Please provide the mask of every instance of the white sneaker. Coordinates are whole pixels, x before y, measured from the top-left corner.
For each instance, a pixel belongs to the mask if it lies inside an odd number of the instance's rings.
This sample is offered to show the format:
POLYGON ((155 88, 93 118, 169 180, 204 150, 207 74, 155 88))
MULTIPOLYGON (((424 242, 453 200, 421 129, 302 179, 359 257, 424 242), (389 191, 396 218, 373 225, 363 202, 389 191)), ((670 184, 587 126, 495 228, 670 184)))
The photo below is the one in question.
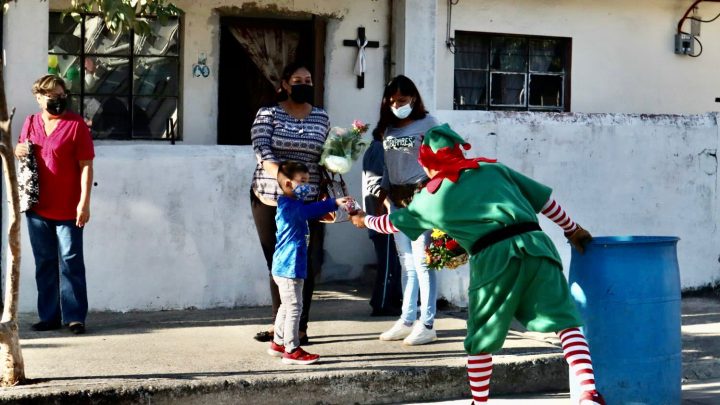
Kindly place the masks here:
POLYGON ((407 337, 413 330, 412 326, 406 326, 403 320, 399 319, 391 328, 380 335, 379 339, 384 341, 388 341, 401 340, 407 337))
POLYGON ((436 330, 432 329, 427 329, 422 322, 417 322, 409 335, 404 339, 403 343, 406 345, 421 345, 429 343, 437 340, 436 330))

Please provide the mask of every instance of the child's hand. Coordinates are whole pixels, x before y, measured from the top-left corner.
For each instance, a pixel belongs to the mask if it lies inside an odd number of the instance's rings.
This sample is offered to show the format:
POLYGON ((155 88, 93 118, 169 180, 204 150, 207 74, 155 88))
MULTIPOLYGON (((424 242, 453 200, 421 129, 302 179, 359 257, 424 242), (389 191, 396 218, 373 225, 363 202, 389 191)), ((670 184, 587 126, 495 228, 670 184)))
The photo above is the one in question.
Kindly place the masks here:
POLYGON ((586 230, 579 225, 578 225, 576 229, 570 234, 565 235, 568 239, 571 245, 575 248, 582 254, 583 254, 585 250, 585 246, 592 240, 592 235, 586 230))
POLYGON ((349 197, 344 197, 338 198, 335 200, 338 207, 341 207, 348 203, 348 201, 349 201, 353 200, 352 197, 347 196, 349 197))

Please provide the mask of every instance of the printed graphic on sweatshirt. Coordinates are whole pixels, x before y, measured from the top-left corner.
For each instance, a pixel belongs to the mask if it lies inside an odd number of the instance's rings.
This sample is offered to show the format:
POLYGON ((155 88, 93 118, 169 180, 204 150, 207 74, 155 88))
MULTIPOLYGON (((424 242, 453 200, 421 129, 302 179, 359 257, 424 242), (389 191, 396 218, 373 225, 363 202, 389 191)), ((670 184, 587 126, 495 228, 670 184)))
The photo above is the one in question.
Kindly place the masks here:
POLYGON ((415 144, 415 137, 411 136, 406 137, 388 138, 383 141, 384 149, 387 150, 405 150, 413 148, 415 144))

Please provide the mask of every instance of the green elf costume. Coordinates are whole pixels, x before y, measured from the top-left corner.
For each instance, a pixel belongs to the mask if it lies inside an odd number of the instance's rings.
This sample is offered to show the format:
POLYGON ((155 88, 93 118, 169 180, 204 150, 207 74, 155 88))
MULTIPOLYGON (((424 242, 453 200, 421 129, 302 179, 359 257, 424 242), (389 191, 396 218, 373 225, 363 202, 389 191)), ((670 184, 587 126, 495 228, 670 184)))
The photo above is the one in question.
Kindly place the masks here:
POLYGON ((440 229, 457 241, 469 254, 470 275, 467 332, 465 347, 468 354, 468 373, 474 403, 487 403, 492 365, 492 353, 501 349, 513 318, 517 319, 530 331, 555 332, 560 336, 565 357, 581 383, 581 405, 604 405, 604 400, 595 388, 590 353, 584 336, 578 328, 582 323, 563 275, 561 260, 552 240, 539 228, 536 215, 541 212, 561 227, 573 246, 581 251, 592 236, 575 223, 552 198, 550 188, 489 158, 465 158, 461 147, 468 150, 471 146, 447 125, 443 124, 426 131, 420 150, 419 161, 431 179, 407 208, 378 217, 361 214, 353 218, 353 223, 384 233, 402 232, 414 240, 428 229, 440 229))

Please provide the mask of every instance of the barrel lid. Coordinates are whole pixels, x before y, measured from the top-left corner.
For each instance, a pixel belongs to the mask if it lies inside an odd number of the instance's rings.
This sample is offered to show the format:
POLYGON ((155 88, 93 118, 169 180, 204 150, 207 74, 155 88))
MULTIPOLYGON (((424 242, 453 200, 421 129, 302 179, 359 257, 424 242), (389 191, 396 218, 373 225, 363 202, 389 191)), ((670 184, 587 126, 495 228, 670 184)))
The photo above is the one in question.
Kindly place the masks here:
POLYGON ((629 235, 627 236, 602 236, 596 237, 594 236, 590 244, 595 245, 613 245, 636 244, 647 244, 670 243, 674 243, 680 240, 680 238, 675 236, 639 236, 629 235))

